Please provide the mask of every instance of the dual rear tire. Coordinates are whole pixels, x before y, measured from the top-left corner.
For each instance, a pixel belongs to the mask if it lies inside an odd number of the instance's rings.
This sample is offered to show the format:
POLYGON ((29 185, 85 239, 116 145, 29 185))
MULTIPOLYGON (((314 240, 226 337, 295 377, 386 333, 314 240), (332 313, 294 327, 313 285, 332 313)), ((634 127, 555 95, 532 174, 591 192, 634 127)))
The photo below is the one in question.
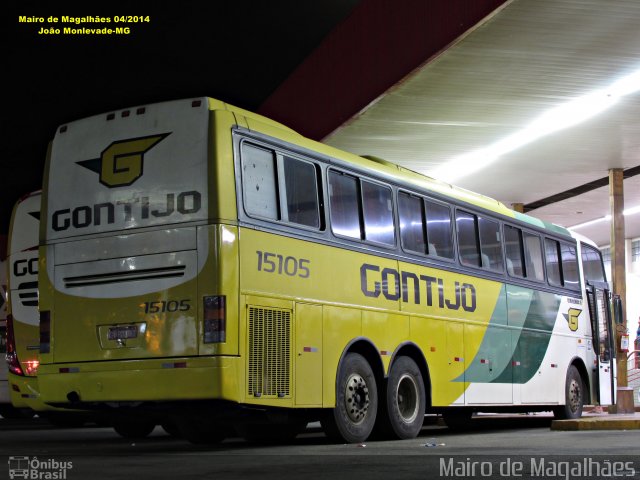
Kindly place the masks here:
POLYGON ((359 353, 347 353, 338 372, 336 399, 336 407, 325 414, 321 424, 327 436, 335 440, 356 443, 365 441, 375 428, 384 436, 403 439, 416 437, 422 427, 426 405, 425 387, 420 370, 414 361, 408 357, 399 357, 392 365, 387 382, 386 388, 378 388, 375 376, 367 360, 359 353), (378 397, 382 390, 382 398, 378 397))

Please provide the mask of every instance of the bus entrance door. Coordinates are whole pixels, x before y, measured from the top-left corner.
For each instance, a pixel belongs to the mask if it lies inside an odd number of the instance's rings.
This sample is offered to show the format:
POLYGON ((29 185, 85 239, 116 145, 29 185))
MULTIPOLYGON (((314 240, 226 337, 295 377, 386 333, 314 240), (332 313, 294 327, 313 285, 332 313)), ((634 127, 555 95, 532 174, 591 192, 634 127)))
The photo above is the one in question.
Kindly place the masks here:
POLYGON ((587 287, 587 296, 591 322, 593 346, 596 360, 594 382, 597 386, 596 394, 599 405, 610 405, 615 403, 616 386, 615 364, 615 351, 610 300, 611 296, 607 283, 595 282, 588 282, 587 287))

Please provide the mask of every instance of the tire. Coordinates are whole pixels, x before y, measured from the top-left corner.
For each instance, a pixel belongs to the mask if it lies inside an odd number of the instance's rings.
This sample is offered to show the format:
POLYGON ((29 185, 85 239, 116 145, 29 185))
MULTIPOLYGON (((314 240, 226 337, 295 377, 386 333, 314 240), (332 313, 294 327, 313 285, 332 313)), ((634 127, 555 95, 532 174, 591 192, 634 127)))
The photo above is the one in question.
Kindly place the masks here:
POLYGON ((579 372, 575 365, 571 365, 567 371, 565 387, 565 404, 556 407, 553 409, 555 418, 560 420, 569 419, 576 419, 581 417, 585 398, 585 385, 579 372))
POLYGON ((211 445, 220 443, 229 436, 231 430, 228 426, 209 421, 199 421, 196 419, 184 419, 176 422, 180 435, 190 443, 198 445, 211 445))
POLYGON ((181 438, 182 436, 178 427, 174 422, 170 421, 166 421, 161 424, 162 429, 169 435, 176 438, 181 438))
POLYGON ((365 441, 371 433, 375 424, 378 405, 377 387, 373 371, 364 357, 356 353, 349 353, 345 357, 339 371, 336 386, 336 407, 325 415, 321 422, 326 435, 330 438, 336 440, 342 440, 348 443, 357 443, 365 441))
POLYGON ((145 438, 154 430, 156 425, 155 422, 127 420, 118 420, 113 423, 113 430, 124 438, 131 439, 140 439, 145 438))
POLYGON ((415 438, 422 428, 426 406, 426 399, 424 383, 420 370, 414 361, 408 357, 399 357, 392 365, 388 378, 385 398, 380 413, 381 429, 387 436, 398 439, 406 439, 415 438))

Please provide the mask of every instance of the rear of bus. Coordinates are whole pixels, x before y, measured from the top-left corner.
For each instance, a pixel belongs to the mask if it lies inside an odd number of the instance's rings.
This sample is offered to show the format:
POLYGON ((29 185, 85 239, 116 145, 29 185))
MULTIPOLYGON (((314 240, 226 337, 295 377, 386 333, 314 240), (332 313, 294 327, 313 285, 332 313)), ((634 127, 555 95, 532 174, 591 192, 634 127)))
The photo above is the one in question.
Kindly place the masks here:
POLYGON ((41 411, 45 406, 39 400, 37 381, 39 342, 38 289, 38 239, 41 192, 34 192, 18 201, 14 207, 10 224, 7 258, 8 276, 7 354, 9 389, 13 406, 17 408, 29 408, 41 411))
POLYGON ((44 400, 54 406, 69 408, 142 409, 175 412, 185 401, 238 400, 238 280, 237 229, 231 135, 235 117, 222 102, 203 98, 150 105, 95 116, 64 125, 57 130, 45 169, 41 252, 40 383, 44 400))

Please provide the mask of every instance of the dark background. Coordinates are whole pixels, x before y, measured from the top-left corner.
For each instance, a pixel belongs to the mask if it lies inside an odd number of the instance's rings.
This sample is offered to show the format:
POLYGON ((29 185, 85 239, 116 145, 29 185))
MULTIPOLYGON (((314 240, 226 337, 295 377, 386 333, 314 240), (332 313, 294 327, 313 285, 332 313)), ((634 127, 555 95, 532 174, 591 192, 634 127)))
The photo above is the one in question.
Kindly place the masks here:
MULTIPOLYGON (((15 202, 26 193, 41 188, 42 174, 47 146, 58 125, 88 116, 137 105, 182 98, 209 96, 254 111, 336 25, 346 17, 361 0, 281 0, 138 2, 105 2, 23 1, 11 0, 2 6, 0 33, 3 88, 0 159, 0 234, 7 234, 11 211, 15 202), (131 35, 37 35, 40 27, 50 28, 46 20, 49 15, 89 16, 150 15, 150 23, 131 24, 131 35), (45 17, 45 24, 19 23, 18 15, 45 17)), ((56 28, 77 27, 97 28, 99 24, 58 24, 56 28)))

